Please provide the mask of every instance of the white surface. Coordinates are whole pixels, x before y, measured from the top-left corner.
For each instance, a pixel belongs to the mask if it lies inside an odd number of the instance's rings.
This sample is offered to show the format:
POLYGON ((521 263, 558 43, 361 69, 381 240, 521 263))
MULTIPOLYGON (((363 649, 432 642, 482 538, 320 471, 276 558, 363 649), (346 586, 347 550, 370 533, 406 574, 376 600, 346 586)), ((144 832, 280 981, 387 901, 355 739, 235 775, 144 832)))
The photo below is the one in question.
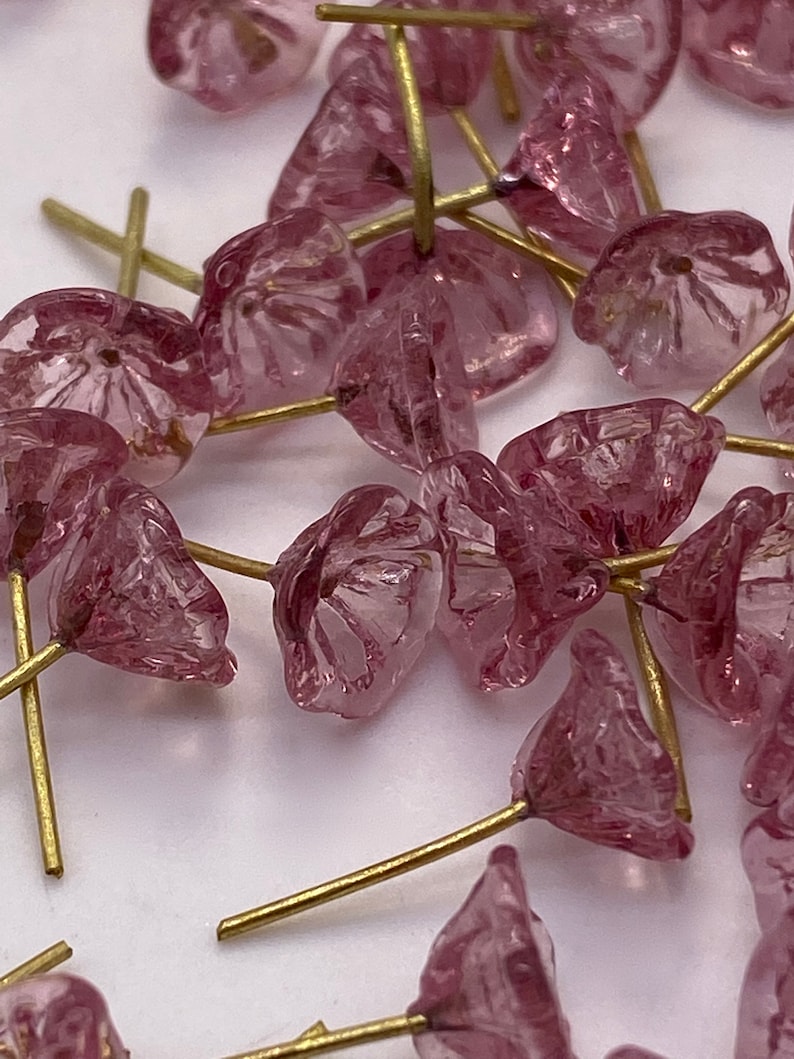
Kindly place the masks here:
MULTIPOLYGON (((488 699, 465 688, 440 642, 433 644, 391 706, 370 723, 350 723, 298 712, 283 691, 267 586, 219 573, 215 579, 228 600, 241 675, 230 689, 214 692, 135 678, 77 657, 63 661, 41 681, 66 862, 63 881, 46 880, 40 870, 18 704, 9 698, 0 715, 0 967, 10 967, 62 936, 76 948, 70 968, 99 984, 133 1057, 208 1059, 294 1037, 318 1017, 335 1026, 398 1013, 412 1000, 427 947, 481 870, 487 850, 480 848, 221 948, 213 935, 217 919, 444 833, 506 804, 509 763, 527 728, 565 684, 568 658, 561 650, 530 688, 488 699)), ((195 267, 223 240, 261 220, 268 191, 324 88, 319 72, 294 94, 246 118, 223 121, 163 87, 149 73, 143 46, 145 0, 3 0, 0 10, 0 99, 3 185, 0 200, 0 313, 39 290, 70 285, 115 285, 113 260, 48 228, 38 215, 38 200, 52 194, 120 230, 130 188, 142 182, 152 193, 147 245, 195 267)), ((696 817, 697 849, 686 865, 660 866, 592 846, 540 824, 527 824, 506 835, 521 851, 533 905, 546 921, 557 947, 559 985, 580 1059, 600 1059, 609 1048, 630 1040, 677 1059, 723 1059, 731 1053, 737 989, 757 928, 735 846, 751 811, 737 793, 737 776, 749 739, 682 703, 679 714, 696 817)), ((412 487, 409 478, 374 455, 335 415, 204 443, 187 471, 161 491, 187 536, 270 560, 347 488, 377 479, 412 487)), ((642 130, 664 202, 673 208, 743 208, 769 224, 784 254, 791 197, 791 118, 767 115, 716 99, 681 72, 642 130)), ((631 399, 598 350, 581 347, 565 325, 559 354, 538 377, 479 407, 483 451, 492 457, 512 435, 566 408, 631 399)), ((726 454, 697 509, 707 515, 743 483, 780 483, 769 461, 726 454)), ((765 432, 752 380, 721 409, 731 431, 765 432)), ((629 650, 620 602, 609 598, 588 619, 629 650)), ((190 310, 191 298, 144 277, 140 297, 190 310)), ((476 169, 439 162, 439 182, 446 190, 477 178, 476 169)), ((397 1059, 413 1054, 409 1040, 396 1040, 349 1053, 397 1059)), ((35 589, 37 643, 46 638, 42 582, 35 589)), ((508 149, 511 135, 493 123, 492 142, 508 149)), ((453 131, 438 133, 440 143, 459 154, 453 131)), ((11 663, 12 645, 3 631, 0 658, 11 663)), ((488 97, 478 109, 485 123, 494 109, 488 97)))

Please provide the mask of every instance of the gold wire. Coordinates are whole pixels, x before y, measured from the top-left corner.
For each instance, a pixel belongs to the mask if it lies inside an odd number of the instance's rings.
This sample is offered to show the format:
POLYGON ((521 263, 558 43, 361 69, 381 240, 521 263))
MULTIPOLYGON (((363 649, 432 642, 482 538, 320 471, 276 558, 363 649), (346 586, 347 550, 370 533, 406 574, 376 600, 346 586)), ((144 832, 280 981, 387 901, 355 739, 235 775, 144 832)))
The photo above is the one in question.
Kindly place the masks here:
POLYGON ((614 593, 623 595, 631 598, 644 596, 648 590, 649 586, 643 579, 635 577, 617 576, 610 578, 608 590, 614 593))
POLYGON ((530 14, 526 15, 476 11, 453 11, 437 9, 404 9, 389 7, 372 8, 366 6, 320 3, 314 8, 317 20, 328 22, 361 23, 403 27, 408 26, 427 26, 516 30, 534 29, 538 23, 537 16, 530 14))
POLYGON ((691 410, 700 413, 708 412, 761 364, 788 338, 794 333, 794 311, 785 317, 720 379, 690 405, 691 410))
POLYGON ((226 1059, 287 1059, 359 1045, 402 1035, 422 1033, 428 1029, 428 1022, 424 1015, 401 1015, 316 1034, 308 1033, 290 1042, 262 1049, 237 1054, 226 1059))
POLYGON ((508 123, 517 123, 521 117, 521 105, 513 76, 505 52, 502 42, 497 38, 494 50, 494 56, 491 71, 491 75, 501 115, 504 121, 508 123))
POLYGON ((430 254, 433 248, 435 221, 432 161, 425 119, 416 75, 410 56, 404 30, 395 26, 387 26, 385 34, 396 76, 402 105, 411 160, 414 209, 413 231, 417 251, 424 256, 430 254))
POLYGON ((728 450, 750 454, 787 459, 794 459, 794 443, 780 440, 741 435, 727 434, 725 446, 728 450))
POLYGON ((258 580, 267 580, 267 576, 274 564, 249 558, 225 551, 197 542, 187 539, 182 540, 192 558, 197 562, 219 569, 238 574, 258 580))
POLYGON ((454 853, 502 831, 528 816, 530 809, 528 803, 522 799, 514 802, 505 808, 453 833, 380 862, 281 899, 223 919, 217 926, 217 936, 220 941, 237 936, 388 880, 454 853))
POLYGON ((587 275, 587 271, 579 266, 497 225, 492 222, 465 210, 455 215, 455 220, 463 226, 482 233, 509 249, 539 262, 560 278, 575 285, 587 275))
MULTIPOLYGON (((20 691, 25 728, 30 772, 33 788, 41 852, 45 873, 60 878, 64 871, 57 820, 38 684, 35 678, 21 686, 20 691)), ((26 578, 20 571, 10 570, 7 577, 10 595, 16 659, 17 663, 24 663, 33 653, 33 649, 26 578)))
POLYGON ((327 394, 316 397, 271 408, 216 418, 211 421, 206 432, 207 436, 223 434, 254 428, 267 423, 272 423, 334 411, 337 403, 335 397, 327 394))
POLYGON ((68 648, 57 640, 53 640, 32 654, 28 659, 0 677, 0 698, 6 697, 37 676, 68 652, 68 648))
POLYGON ((121 295, 132 299, 136 296, 141 267, 141 259, 149 201, 148 191, 141 187, 136 187, 131 194, 129 203, 126 229, 123 237, 117 291, 121 295))
POLYGON ((663 208, 653 174, 651 169, 642 143, 636 130, 631 130, 623 134, 624 147, 628 156, 639 186, 647 214, 652 214, 661 212, 663 208))
POLYGON ((675 808, 677 815, 686 822, 692 821, 692 810, 688 790, 679 735, 665 674, 653 650, 645 628, 641 609, 635 600, 626 595, 624 601, 628 622, 636 655, 641 669, 654 727, 659 740, 673 762, 677 781, 675 808))
POLYGON ((678 544, 670 544, 656 548, 619 557, 608 557, 601 559, 614 578, 620 576, 633 574, 645 569, 664 564, 677 550, 678 544))
MULTIPOLYGON (((349 240, 357 248, 413 226, 414 210, 413 205, 366 223, 346 233, 349 240)), ((435 197, 434 203, 434 213, 435 217, 452 215, 464 210, 492 201, 497 197, 490 184, 478 184, 455 192, 435 197)))
POLYGON ((70 958, 73 954, 73 950, 65 941, 61 940, 0 977, 0 989, 35 975, 42 974, 58 966, 70 958))

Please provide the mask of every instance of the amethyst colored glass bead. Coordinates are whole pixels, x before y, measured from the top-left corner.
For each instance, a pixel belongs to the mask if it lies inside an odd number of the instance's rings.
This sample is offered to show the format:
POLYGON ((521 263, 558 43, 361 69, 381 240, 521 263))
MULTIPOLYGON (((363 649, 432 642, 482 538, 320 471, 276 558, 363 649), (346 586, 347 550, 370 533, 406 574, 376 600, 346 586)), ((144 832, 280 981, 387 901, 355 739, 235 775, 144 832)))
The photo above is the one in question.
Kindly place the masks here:
POLYGON ((393 76, 386 78, 373 59, 361 59, 348 69, 332 84, 283 169, 269 203, 268 215, 271 219, 302 206, 312 207, 340 224, 382 211, 411 196, 411 164, 402 111, 393 76))
POLYGON ((527 799, 531 814, 546 820, 561 829, 601 845, 629 851, 645 858, 664 861, 683 858, 690 853, 694 841, 691 831, 675 814, 677 782, 673 763, 644 721, 635 685, 623 658, 611 642, 594 630, 588 628, 575 636, 571 646, 572 677, 558 701, 535 725, 517 754, 511 777, 513 799, 527 799))
POLYGON ((314 18, 314 0, 152 0, 149 14, 148 33, 149 56, 155 72, 164 83, 189 95, 200 103, 216 111, 237 112, 251 108, 285 91, 302 78, 314 59, 328 26, 314 18))
POLYGON ((173 478, 189 458, 210 421, 213 409, 212 389, 203 362, 200 337, 194 326, 179 312, 152 306, 106 291, 84 287, 43 292, 17 305, 0 322, 0 409, 39 407, 70 408, 97 416, 116 429, 128 443, 129 453, 128 473, 151 487, 173 478))
POLYGON ((620 109, 623 128, 632 128, 657 100, 672 74, 681 42, 681 0, 530 0, 510 0, 509 6, 519 11, 536 15, 538 20, 534 29, 516 35, 516 52, 518 60, 533 84, 544 88, 557 72, 561 62, 575 64, 585 78, 593 74, 606 81, 620 109))
POLYGON ((238 235, 219 248, 206 263, 203 289, 194 321, 202 339, 205 361, 214 387, 216 414, 266 407, 312 397, 325 389, 332 373, 341 340, 366 301, 363 273, 355 251, 339 227, 317 212, 304 207, 238 235))
POLYGON ((423 510, 392 487, 369 484, 345 494, 324 517, 307 528, 281 556, 267 578, 275 587, 274 622, 284 661, 285 682, 290 696, 299 707, 314 712, 331 712, 347 718, 369 716, 382 708, 417 660, 434 625, 442 583, 442 555, 445 544, 433 523, 423 510))
POLYGON ((124 1047, 113 1024, 103 997, 89 982, 71 975, 51 973, 22 980, 0 989, 0 1053, 7 1059, 78 1059, 128 1059, 129 1053, 124 1047))
POLYGON ((619 375, 639 388, 666 387, 693 387, 714 382, 775 325, 786 308, 790 284, 765 225, 744 214, 727 211, 695 214, 667 211, 629 225, 610 242, 580 288, 573 308, 573 328, 581 340, 603 346, 619 375))
POLYGON ((794 790, 790 786, 776 805, 757 816, 747 827, 741 840, 741 853, 742 863, 753 890, 757 918, 762 932, 773 929, 782 916, 794 907, 794 790))
POLYGON ((467 381, 451 311, 445 300, 434 298, 426 283, 419 277, 381 298, 361 314, 346 338, 344 352, 338 360, 328 391, 336 398, 338 411, 372 448, 407 469, 418 472, 437 458, 477 446, 478 436, 471 392, 467 381))
POLYGON ((402 233, 379 243, 361 259, 369 297, 376 302, 382 295, 391 296, 406 285, 421 283, 428 292, 432 304, 442 301, 452 318, 455 342, 463 359, 466 379, 475 399, 490 395, 520 379, 546 362, 557 340, 558 321, 545 270, 520 258, 477 232, 436 228, 433 252, 426 257, 417 254, 412 233, 402 233))
POLYGON ((509 197, 510 205, 529 229, 542 232, 551 242, 586 258, 594 258, 624 225, 642 216, 631 165, 615 128, 615 108, 608 89, 595 77, 586 81, 579 72, 563 66, 546 91, 542 102, 522 133, 513 154, 496 179, 496 189, 509 197))
MULTIPOLYGON (((490 68, 493 52, 495 34, 481 29, 458 27, 406 27, 406 35, 426 116, 442 113, 448 108, 468 106, 474 101, 490 68)), ((331 55, 328 68, 329 80, 334 81, 363 56, 376 60, 385 80, 395 77, 382 26, 359 24, 353 26, 331 55)), ((421 6, 427 9, 457 11, 494 11, 497 0, 423 0, 421 6)), ((407 0, 382 0, 376 5, 402 8, 417 6, 407 0)))
POLYGON ((735 96, 769 109, 785 109, 794 107, 794 65, 791 60, 794 49, 794 10, 789 0, 687 0, 684 10, 684 35, 685 47, 694 68, 704 79, 735 96))
POLYGON ((500 453, 496 465, 521 489, 534 486, 539 476, 576 511, 597 538, 600 555, 617 555, 658 546, 687 518, 724 442, 725 429, 717 419, 697 414, 675 401, 660 398, 601 408, 594 408, 566 413, 511 440, 500 453))
POLYGON ((419 996, 408 1008, 408 1015, 421 1014, 429 1021, 428 1030, 414 1037, 414 1045, 421 1059, 575 1059, 570 1046, 569 1029, 561 1009, 554 982, 553 951, 545 926, 529 907, 516 852, 511 846, 498 846, 489 856, 487 867, 462 906, 437 936, 421 976, 419 996))
POLYGON ((179 681, 198 681, 220 686, 230 683, 236 673, 236 660, 225 644, 229 624, 228 613, 219 592, 188 555, 178 527, 169 511, 155 495, 136 483, 117 478, 96 490, 81 528, 58 559, 50 592, 50 623, 53 637, 69 648, 129 672, 179 681))
MULTIPOLYGON (((794 343, 790 340, 784 344, 778 357, 767 367, 761 378, 759 393, 761 404, 767 419, 774 434, 783 440, 794 441, 794 343)), ((780 460, 778 465, 786 478, 794 478, 794 467, 790 460, 780 460)))
POLYGON ((610 1051, 604 1059, 665 1059, 665 1057, 639 1046, 633 1045, 624 1045, 610 1051))
POLYGON ((583 550, 588 531, 573 512, 567 509, 542 480, 521 494, 487 458, 476 452, 465 452, 432 464, 422 476, 420 500, 452 539, 447 558, 446 594, 439 611, 438 624, 469 680, 486 692, 531 683, 578 616, 584 614, 601 598, 610 580, 606 566, 583 550))
POLYGON ((10 570, 19 570, 29 579, 43 569, 56 555, 80 522, 93 489, 120 472, 127 462, 127 447, 118 432, 97 418, 81 412, 52 408, 0 412, 0 508, 4 516, 0 521, 0 575, 6 577, 10 570))
POLYGON ((794 910, 788 910, 775 925, 761 937, 748 962, 740 994, 734 1059, 790 1059, 794 1054, 794 962, 791 957, 794 950, 794 910))

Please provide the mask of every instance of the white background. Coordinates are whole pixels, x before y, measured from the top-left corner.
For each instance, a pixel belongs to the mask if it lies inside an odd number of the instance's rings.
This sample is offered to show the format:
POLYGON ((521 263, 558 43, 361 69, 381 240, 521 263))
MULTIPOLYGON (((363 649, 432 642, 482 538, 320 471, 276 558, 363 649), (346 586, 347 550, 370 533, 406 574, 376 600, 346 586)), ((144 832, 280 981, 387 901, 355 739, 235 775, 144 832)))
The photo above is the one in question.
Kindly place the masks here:
MULTIPOLYGON (((413 999, 425 951, 481 871, 487 849, 478 848, 379 888, 221 947, 213 935, 217 919, 450 831, 507 803, 509 763, 525 732, 567 680, 567 652, 561 649, 532 687, 488 698, 465 687, 441 643, 434 642, 392 704, 372 722, 354 723, 299 712, 284 694, 267 586, 218 573, 232 617, 231 645, 240 658, 240 676, 229 689, 211 691, 128 676, 77 656, 63 661, 41 681, 66 862, 62 881, 42 877, 18 704, 11 698, 0 708, 0 968, 9 968, 62 936, 75 946, 71 969, 92 979, 107 995, 118 1029, 134 1057, 209 1059, 294 1037, 318 1017, 335 1026, 398 1013, 413 999)), ((114 261, 49 228, 38 213, 38 201, 51 194, 121 230, 130 189, 140 182, 152 192, 148 245, 195 268, 222 240, 262 220, 269 190, 325 87, 319 70, 292 95, 242 119, 221 119, 160 85, 150 73, 144 51, 145 0, 3 0, 0 9, 0 313, 40 290, 71 285, 115 286, 114 261)), ((679 714, 695 811, 697 850, 684 865, 660 866, 589 845, 536 822, 507 834, 520 850, 533 905, 546 921, 557 947, 559 987, 580 1059, 600 1059, 608 1049, 631 1039, 675 1059, 723 1059, 731 1053, 738 986, 757 931, 747 884, 737 861, 737 840, 752 813, 737 792, 737 776, 750 739, 681 702, 679 714)), ((411 486, 409 477, 373 453, 334 415, 206 442, 182 476, 161 490, 187 536, 270 560, 345 490, 368 480, 411 486)), ((681 71, 642 131, 665 205, 678 208, 746 210, 770 225, 784 260, 791 195, 791 116, 774 116, 717 98, 681 71)), ((565 323, 556 359, 534 379, 479 406, 482 448, 492 458, 512 435, 564 409, 631 399, 599 350, 580 346, 565 323)), ((780 483, 771 461, 725 454, 707 487, 697 515, 709 514, 743 483, 780 483)), ((466 169, 454 130, 437 130, 438 183, 445 191, 479 178, 475 167, 466 169)), ((720 408, 732 432, 764 433, 752 379, 720 408)), ((620 601, 610 597, 588 620, 629 649, 620 601)), ((191 297, 144 277, 140 297, 191 311, 191 297)), ((504 156, 516 131, 502 129, 488 93, 476 111, 504 156)), ((410 1041, 397 1039, 355 1053, 397 1059, 413 1054, 410 1041)), ((37 643, 46 640, 43 576, 34 588, 37 643)), ((0 659, 11 664, 12 646, 4 631, 0 659)))

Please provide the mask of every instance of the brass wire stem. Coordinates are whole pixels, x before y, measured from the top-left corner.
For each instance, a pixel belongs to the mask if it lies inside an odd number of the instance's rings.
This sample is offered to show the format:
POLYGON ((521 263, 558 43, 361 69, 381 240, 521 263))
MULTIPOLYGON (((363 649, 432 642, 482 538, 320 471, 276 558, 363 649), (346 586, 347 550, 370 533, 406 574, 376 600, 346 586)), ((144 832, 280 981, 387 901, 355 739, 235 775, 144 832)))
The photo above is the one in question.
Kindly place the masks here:
POLYGON ((501 115, 504 121, 508 123, 517 123, 521 117, 521 105, 513 76, 501 41, 497 38, 494 49, 494 54, 491 72, 492 82, 494 86, 501 115))
POLYGON ((608 591, 626 596, 628 598, 643 597, 647 592, 649 588, 649 584, 640 578, 624 576, 616 576, 611 578, 608 587, 608 591))
POLYGON ((141 259, 149 201, 148 191, 141 187, 136 187, 131 193, 128 210, 127 224, 123 238, 117 292, 121 295, 131 299, 136 296, 141 268, 141 259))
POLYGON ((286 1059, 340 1049, 359 1044, 364 1044, 397 1036, 425 1032, 428 1028, 427 1019, 422 1014, 409 1016, 403 1015, 373 1021, 339 1029, 316 1034, 310 1031, 293 1041, 258 1050, 237 1054, 226 1059, 286 1059))
POLYGON ((623 556, 602 558, 602 560, 609 570, 613 578, 621 576, 634 574, 642 570, 664 564, 677 550, 678 544, 672 544, 623 556))
MULTIPOLYGON (((360 247, 413 226, 414 210, 413 205, 369 222, 350 230, 346 233, 349 240, 356 247, 360 247)), ((477 184, 455 192, 434 197, 434 213, 436 217, 453 215, 463 210, 492 201, 497 197, 490 184, 477 184)))
MULTIPOLYGON (((33 789, 42 859, 46 874, 60 878, 64 871, 57 820, 38 684, 35 678, 20 687, 23 717, 25 726, 29 766, 33 789)), ((17 663, 25 663, 33 653, 27 585, 26 579, 20 571, 10 570, 8 576, 16 659, 17 663)))
POLYGON ((630 130, 623 134, 623 143, 639 186, 647 214, 653 214, 662 211, 663 207, 653 175, 642 143, 636 130, 630 130))
POLYGON ((62 940, 49 947, 0 977, 0 989, 35 975, 42 974, 58 966, 70 958, 73 954, 73 949, 64 941, 62 940))
MULTIPOLYGON (((496 199, 509 214, 524 234, 521 238, 521 247, 511 242, 503 243, 507 248, 519 253, 531 256, 540 261, 552 274, 559 288, 572 302, 575 297, 577 289, 576 283, 570 279, 560 275, 557 270, 561 258, 551 252, 546 244, 533 233, 527 232, 524 225, 511 208, 507 198, 496 199), (535 257, 535 251, 543 252, 544 257, 535 257)), ((470 151, 486 177, 492 181, 498 176, 499 168, 482 135, 464 108, 451 108, 450 113, 457 125, 470 151)), ((467 225, 475 230, 482 218, 467 213, 454 219, 465 225, 469 218, 474 217, 474 224, 467 225)), ((495 235, 487 220, 479 231, 493 239, 495 235)), ((508 236, 513 234, 502 229, 508 236)))
POLYGON ((688 824, 692 819, 692 811, 685 774, 681 747, 674 713, 664 672, 653 650, 646 631, 640 606, 627 595, 624 600, 628 622, 636 655, 640 665, 655 731, 660 742, 672 760, 677 780, 675 807, 676 814, 688 824))
MULTIPOLYGON (((124 237, 99 224, 55 199, 47 198, 41 204, 42 211, 49 221, 61 229, 76 235, 90 243, 116 255, 121 255, 124 237)), ((176 286, 198 295, 202 289, 203 278, 202 274, 186 268, 144 247, 141 252, 141 265, 143 269, 176 286)))
POLYGON ((538 23, 538 16, 489 12, 467 11, 452 11, 436 9, 404 9, 388 7, 375 8, 364 6, 327 3, 319 3, 315 9, 315 15, 318 20, 326 22, 361 23, 403 27, 408 26, 427 26, 516 30, 534 29, 538 23))
POLYGON ((725 446, 727 450, 757 455, 787 459, 794 459, 794 443, 781 440, 741 435, 727 434, 725 446))
POLYGON ((788 338, 794 333, 794 311, 784 318, 722 377, 690 405, 691 410, 700 413, 708 412, 761 364, 788 338))
POLYGON ((337 405, 336 398, 329 394, 316 397, 272 408, 215 418, 210 423, 205 435, 211 436, 249 429, 270 423, 274 423, 334 411, 337 405))
POLYGON ((509 249, 539 262, 555 275, 575 285, 587 276, 587 271, 579 266, 534 243, 503 228, 486 219, 467 211, 455 214, 455 220, 463 226, 482 233, 509 249))
POLYGON ((441 838, 390 858, 284 898, 223 919, 217 926, 217 936, 219 941, 237 936, 361 890, 433 862, 501 832, 529 815, 531 806, 520 798, 499 811, 441 838))
POLYGON ((258 580, 267 580, 267 576, 274 564, 242 556, 187 539, 182 540, 193 560, 202 564, 258 580))
POLYGON ((396 26, 387 26, 385 34, 396 76, 403 109, 408 143, 411 160, 414 208, 413 232, 417 251, 424 256, 430 254, 433 248, 435 221, 432 161, 425 119, 416 75, 410 56, 404 30, 396 26))
POLYGON ((6 697, 39 675, 46 669, 68 652, 69 648, 56 640, 52 640, 47 644, 32 654, 26 661, 19 664, 13 669, 0 676, 0 698, 6 697))

